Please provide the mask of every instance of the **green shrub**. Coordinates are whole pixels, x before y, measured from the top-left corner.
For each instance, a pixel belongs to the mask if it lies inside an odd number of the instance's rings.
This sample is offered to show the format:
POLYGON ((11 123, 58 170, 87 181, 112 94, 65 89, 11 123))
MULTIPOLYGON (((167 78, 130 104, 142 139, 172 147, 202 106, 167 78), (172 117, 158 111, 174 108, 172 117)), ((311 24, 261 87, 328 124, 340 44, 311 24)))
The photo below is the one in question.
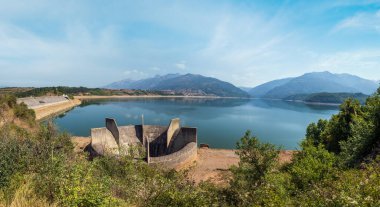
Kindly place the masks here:
POLYGON ((89 161, 82 161, 76 162, 71 165, 67 166, 63 171, 62 177, 59 184, 59 196, 58 200, 62 206, 82 207, 103 206, 115 206, 116 204, 114 199, 112 198, 110 188, 110 181, 108 177, 100 176, 97 172, 97 170, 93 164, 88 162, 89 161))
POLYGON ((29 122, 30 123, 34 121, 36 117, 35 114, 34 110, 28 109, 27 105, 23 103, 19 103, 21 104, 16 104, 13 109, 14 111, 15 116, 19 118, 29 122))
POLYGON ((303 190, 308 188, 312 188, 315 184, 324 180, 332 178, 336 170, 334 166, 336 159, 334 155, 326 150, 322 144, 316 147, 310 143, 304 142, 302 151, 294 155, 293 161, 289 168, 289 172, 291 176, 293 182, 299 189, 303 190))
POLYGON ((266 184, 266 176, 275 170, 278 162, 278 157, 280 149, 274 145, 267 143, 261 143, 256 137, 252 136, 250 131, 247 131, 237 144, 237 149, 236 153, 239 155, 240 159, 239 166, 231 168, 233 175, 233 179, 230 184, 231 188, 230 202, 234 205, 246 205, 253 202, 258 198, 255 195, 255 191, 262 186, 266 184))

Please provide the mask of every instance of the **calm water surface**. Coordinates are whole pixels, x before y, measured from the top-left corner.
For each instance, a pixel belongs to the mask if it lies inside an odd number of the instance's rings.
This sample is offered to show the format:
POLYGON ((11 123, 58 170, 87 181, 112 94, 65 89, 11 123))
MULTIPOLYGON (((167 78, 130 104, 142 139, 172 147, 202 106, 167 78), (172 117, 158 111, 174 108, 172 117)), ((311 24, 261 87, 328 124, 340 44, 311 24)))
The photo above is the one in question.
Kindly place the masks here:
POLYGON ((62 131, 66 131, 74 135, 83 136, 90 136, 90 128, 99 127, 104 127, 105 117, 114 117, 119 125, 137 124, 141 124, 141 116, 143 113, 145 124, 154 125, 168 125, 171 118, 180 118, 183 126, 190 126, 198 128, 198 143, 208 143, 212 148, 235 148, 235 144, 244 134, 245 130, 250 130, 263 141, 270 142, 278 145, 282 145, 285 149, 296 149, 300 140, 304 137, 307 125, 322 118, 324 119, 329 118, 332 114, 337 113, 338 107, 332 106, 326 106, 308 105, 301 103, 263 100, 235 99, 205 99, 183 98, 137 98, 133 99, 107 100, 92 100, 84 101, 81 105, 66 113, 60 116, 55 118, 55 122, 62 131))

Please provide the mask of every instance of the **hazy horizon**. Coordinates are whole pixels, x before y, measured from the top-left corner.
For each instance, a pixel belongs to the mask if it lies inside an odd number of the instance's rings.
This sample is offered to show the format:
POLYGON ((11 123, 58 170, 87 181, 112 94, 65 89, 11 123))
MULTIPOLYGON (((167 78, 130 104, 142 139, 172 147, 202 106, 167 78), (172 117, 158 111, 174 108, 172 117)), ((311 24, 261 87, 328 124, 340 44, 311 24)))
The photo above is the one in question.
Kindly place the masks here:
POLYGON ((252 87, 276 79, 299 76, 305 73, 327 71, 334 73, 346 73, 372 80, 380 80, 380 1, 321 1, 315 2, 293 1, 234 1, 230 0, 212 1, 108 1, 104 3, 100 1, 49 1, 45 0, 13 1, 1 1, 0 12, 0 86, 76 86, 97 87, 125 79, 141 79, 171 73, 190 73, 213 77, 233 84, 237 86, 252 87))

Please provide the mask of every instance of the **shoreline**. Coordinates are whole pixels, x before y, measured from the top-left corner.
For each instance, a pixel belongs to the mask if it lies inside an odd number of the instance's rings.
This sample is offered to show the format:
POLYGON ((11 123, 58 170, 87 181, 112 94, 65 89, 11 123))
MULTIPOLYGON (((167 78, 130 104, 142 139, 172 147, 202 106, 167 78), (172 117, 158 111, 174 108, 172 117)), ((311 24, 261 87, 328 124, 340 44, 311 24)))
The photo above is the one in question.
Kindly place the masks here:
POLYGON ((300 100, 294 100, 272 99, 256 98, 250 97, 232 97, 210 96, 191 96, 175 95, 171 96, 167 95, 122 95, 98 96, 91 95, 87 96, 74 96, 75 99, 84 100, 108 99, 119 99, 140 98, 188 98, 209 99, 239 99, 260 100, 281 101, 287 102, 302 103, 306 105, 311 105, 332 106, 338 106, 342 104, 340 103, 334 103, 312 102, 308 102, 300 100))
POLYGON ((73 99, 66 102, 60 102, 53 104, 32 109, 35 111, 36 119, 36 121, 42 121, 47 118, 55 116, 65 112, 81 104, 81 100, 77 99, 73 99))
POLYGON ((306 105, 313 105, 330 106, 339 106, 343 103, 331 103, 315 102, 309 102, 301 100, 292 100, 278 99, 262 98, 251 98, 249 99, 256 100, 262 100, 279 101, 289 102, 298 103, 302 103, 306 105))

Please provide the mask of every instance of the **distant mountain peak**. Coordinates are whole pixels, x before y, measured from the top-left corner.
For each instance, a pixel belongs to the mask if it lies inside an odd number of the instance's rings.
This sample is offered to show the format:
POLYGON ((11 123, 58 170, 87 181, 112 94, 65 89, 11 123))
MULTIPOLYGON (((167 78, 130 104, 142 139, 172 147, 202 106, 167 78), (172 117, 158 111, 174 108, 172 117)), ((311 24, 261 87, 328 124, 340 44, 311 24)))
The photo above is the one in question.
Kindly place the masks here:
POLYGON ((254 97, 259 97, 279 99, 289 96, 301 94, 306 94, 326 92, 333 93, 340 93, 344 92, 349 93, 361 93, 369 95, 376 91, 378 86, 375 82, 365 79, 359 77, 354 75, 348 74, 335 74, 328 71, 324 71, 322 72, 316 72, 306 73, 300 76, 292 78, 275 80, 266 83, 258 86, 254 88, 249 91, 250 95, 254 97))
POLYGON ((131 82, 127 80, 124 85, 122 81, 115 82, 106 86, 105 88, 116 89, 139 89, 146 90, 169 91, 173 91, 180 94, 189 95, 209 95, 225 97, 229 96, 232 97, 249 97, 248 93, 240 89, 229 83, 219 80, 215 78, 203 76, 198 74, 193 74, 189 73, 182 75, 177 73, 175 74, 157 75, 151 78, 149 78, 131 82))

